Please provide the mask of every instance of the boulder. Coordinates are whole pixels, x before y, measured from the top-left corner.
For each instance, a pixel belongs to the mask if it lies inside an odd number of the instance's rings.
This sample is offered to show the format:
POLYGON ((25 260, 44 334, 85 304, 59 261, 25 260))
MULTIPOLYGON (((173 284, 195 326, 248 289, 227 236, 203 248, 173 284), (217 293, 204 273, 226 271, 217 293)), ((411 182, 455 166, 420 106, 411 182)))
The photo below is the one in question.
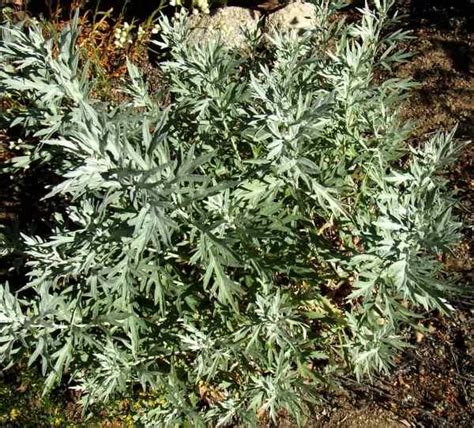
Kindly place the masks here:
POLYGON ((317 18, 317 9, 313 4, 300 1, 295 1, 280 9, 268 15, 265 25, 264 32, 271 33, 275 31, 284 31, 293 30, 300 31, 312 29, 316 26, 317 18))
POLYGON ((258 11, 240 7, 225 7, 218 9, 210 15, 202 15, 192 16, 189 23, 191 30, 191 39, 197 43, 206 41, 220 34, 221 39, 224 45, 230 48, 245 48, 246 39, 245 34, 245 30, 255 30, 261 15, 258 11))

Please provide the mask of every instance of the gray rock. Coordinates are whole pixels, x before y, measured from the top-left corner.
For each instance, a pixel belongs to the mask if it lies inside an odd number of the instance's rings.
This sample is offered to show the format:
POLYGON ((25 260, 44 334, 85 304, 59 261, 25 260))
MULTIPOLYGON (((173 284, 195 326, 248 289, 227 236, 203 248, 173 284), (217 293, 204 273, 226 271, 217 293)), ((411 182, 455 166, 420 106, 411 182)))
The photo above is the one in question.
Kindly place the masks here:
POLYGON ((224 45, 230 48, 245 48, 246 40, 245 33, 245 29, 251 31, 256 29, 260 17, 260 13, 246 8, 236 7, 225 7, 216 10, 212 15, 200 15, 190 17, 189 23, 191 30, 191 40, 197 43, 205 42, 220 35, 222 41, 224 45))
POLYGON ((307 30, 315 28, 317 21, 317 9, 313 4, 300 1, 291 3, 277 11, 268 15, 265 26, 264 31, 270 34, 275 31, 283 31, 294 30, 298 31, 307 30))
MULTIPOLYGON (((192 16, 188 19, 191 30, 191 41, 198 43, 204 43, 216 37, 220 34, 221 39, 224 45, 230 48, 238 47, 245 50, 246 39, 244 29, 251 30, 255 30, 261 17, 261 13, 247 8, 235 7, 225 7, 217 9, 212 15, 204 15, 192 16)), ((263 32, 271 35, 271 33, 292 30, 301 31, 314 28, 317 22, 317 8, 312 4, 297 0, 278 10, 267 15, 264 25, 263 32)))

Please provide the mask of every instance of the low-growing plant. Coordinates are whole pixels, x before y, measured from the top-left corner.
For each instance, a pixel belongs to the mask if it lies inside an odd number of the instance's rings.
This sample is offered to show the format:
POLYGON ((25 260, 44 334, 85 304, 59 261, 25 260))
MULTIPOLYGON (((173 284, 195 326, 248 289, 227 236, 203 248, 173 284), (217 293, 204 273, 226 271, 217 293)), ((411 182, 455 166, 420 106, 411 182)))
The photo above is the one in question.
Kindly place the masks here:
POLYGON ((411 128, 400 121, 398 109, 411 83, 400 79, 376 80, 378 69, 389 68, 408 57, 395 47, 408 34, 385 30, 398 21, 389 11, 392 1, 377 0, 373 9, 364 8, 359 21, 349 24, 328 20, 331 10, 326 1, 318 4, 318 22, 313 31, 273 34, 263 55, 260 34, 249 35, 249 50, 227 49, 216 39, 200 45, 191 40, 184 14, 171 22, 165 17, 160 18, 161 37, 154 43, 169 56, 157 66, 163 71, 166 89, 152 97, 137 67, 128 62, 129 80, 123 89, 128 98, 116 108, 91 98, 88 70, 76 46, 77 25, 63 30, 58 40, 45 40, 39 26, 3 25, 0 46, 0 89, 19 101, 23 108, 1 114, 38 141, 29 154, 14 158, 13 169, 48 165, 52 182, 45 197, 62 201, 63 211, 56 213, 50 236, 22 236, 28 276, 21 290, 0 287, 0 361, 7 366, 26 358, 30 364, 41 364, 46 392, 65 379, 82 392, 84 402, 89 405, 130 391, 136 385, 162 392, 155 409, 141 415, 141 422, 150 426, 229 424, 238 420, 253 426, 263 414, 275 420, 283 409, 300 423, 317 397, 317 389, 331 381, 333 374, 350 368, 360 377, 389 369, 398 350, 407 345, 404 330, 417 325, 420 309, 450 312, 449 296, 457 290, 444 279, 440 257, 458 238, 458 225, 451 215, 453 200, 440 173, 458 150, 451 134, 437 134, 417 148, 405 143, 411 128))

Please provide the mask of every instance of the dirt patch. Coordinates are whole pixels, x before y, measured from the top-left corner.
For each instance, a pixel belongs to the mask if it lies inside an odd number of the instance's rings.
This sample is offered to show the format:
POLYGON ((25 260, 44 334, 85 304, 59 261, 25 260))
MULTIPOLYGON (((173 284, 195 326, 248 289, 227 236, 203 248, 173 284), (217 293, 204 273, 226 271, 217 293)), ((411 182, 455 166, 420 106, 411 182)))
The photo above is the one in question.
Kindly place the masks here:
POLYGON ((453 32, 443 32, 435 28, 419 28, 414 31, 418 42, 410 49, 414 55, 413 60, 401 66, 397 73, 398 77, 411 78, 420 83, 419 88, 414 90, 411 98, 403 110, 403 118, 418 122, 414 137, 419 137, 440 129, 450 129, 459 124, 459 136, 472 136, 473 132, 474 97, 474 50, 471 37, 453 32))
POLYGON ((405 426, 403 423, 395 420, 395 415, 391 412, 380 408, 380 407, 368 406, 359 410, 354 410, 340 411, 334 415, 326 426, 346 428, 397 428, 405 426))

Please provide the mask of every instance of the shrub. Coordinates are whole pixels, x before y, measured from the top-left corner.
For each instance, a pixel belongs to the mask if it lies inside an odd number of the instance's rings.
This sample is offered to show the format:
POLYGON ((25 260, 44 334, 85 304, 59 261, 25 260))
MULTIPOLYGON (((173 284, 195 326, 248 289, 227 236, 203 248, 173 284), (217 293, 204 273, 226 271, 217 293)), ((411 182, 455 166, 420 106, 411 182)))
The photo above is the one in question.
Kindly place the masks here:
POLYGON ((161 38, 154 43, 168 55, 160 64, 166 89, 152 97, 136 66, 128 64, 130 79, 123 89, 128 98, 117 107, 96 101, 90 96, 91 80, 75 44, 77 27, 66 28, 56 41, 44 39, 40 27, 2 26, 0 88, 23 107, 1 115, 38 140, 29 153, 14 159, 15 170, 42 165, 50 168, 51 186, 46 197, 61 201, 64 209, 56 214, 49 236, 22 236, 29 275, 23 289, 13 292, 7 284, 0 288, 0 359, 6 365, 25 358, 42 366, 46 392, 65 378, 82 391, 86 404, 104 401, 139 384, 162 394, 157 408, 141 416, 149 426, 224 424, 239 420, 252 425, 265 413, 275 421, 283 408, 300 423, 317 396, 317 386, 324 386, 335 373, 350 367, 360 377, 389 369, 397 351, 406 346, 403 330, 416 325, 420 308, 450 312, 448 299, 454 288, 443 280, 440 256, 458 237, 458 225, 450 215, 453 203, 440 172, 458 151, 451 134, 437 134, 419 148, 405 144, 410 128, 399 121, 399 106, 411 84, 401 79, 379 80, 377 72, 407 58, 395 45, 408 36, 400 30, 387 34, 386 26, 398 22, 388 14, 390 1, 377 1, 374 10, 364 9, 360 21, 349 24, 332 23, 327 3, 319 5, 319 22, 314 32, 274 34, 267 51, 261 51, 261 34, 249 34, 249 51, 224 49, 217 39, 201 47, 189 41, 185 15, 171 22, 161 17, 161 38))

